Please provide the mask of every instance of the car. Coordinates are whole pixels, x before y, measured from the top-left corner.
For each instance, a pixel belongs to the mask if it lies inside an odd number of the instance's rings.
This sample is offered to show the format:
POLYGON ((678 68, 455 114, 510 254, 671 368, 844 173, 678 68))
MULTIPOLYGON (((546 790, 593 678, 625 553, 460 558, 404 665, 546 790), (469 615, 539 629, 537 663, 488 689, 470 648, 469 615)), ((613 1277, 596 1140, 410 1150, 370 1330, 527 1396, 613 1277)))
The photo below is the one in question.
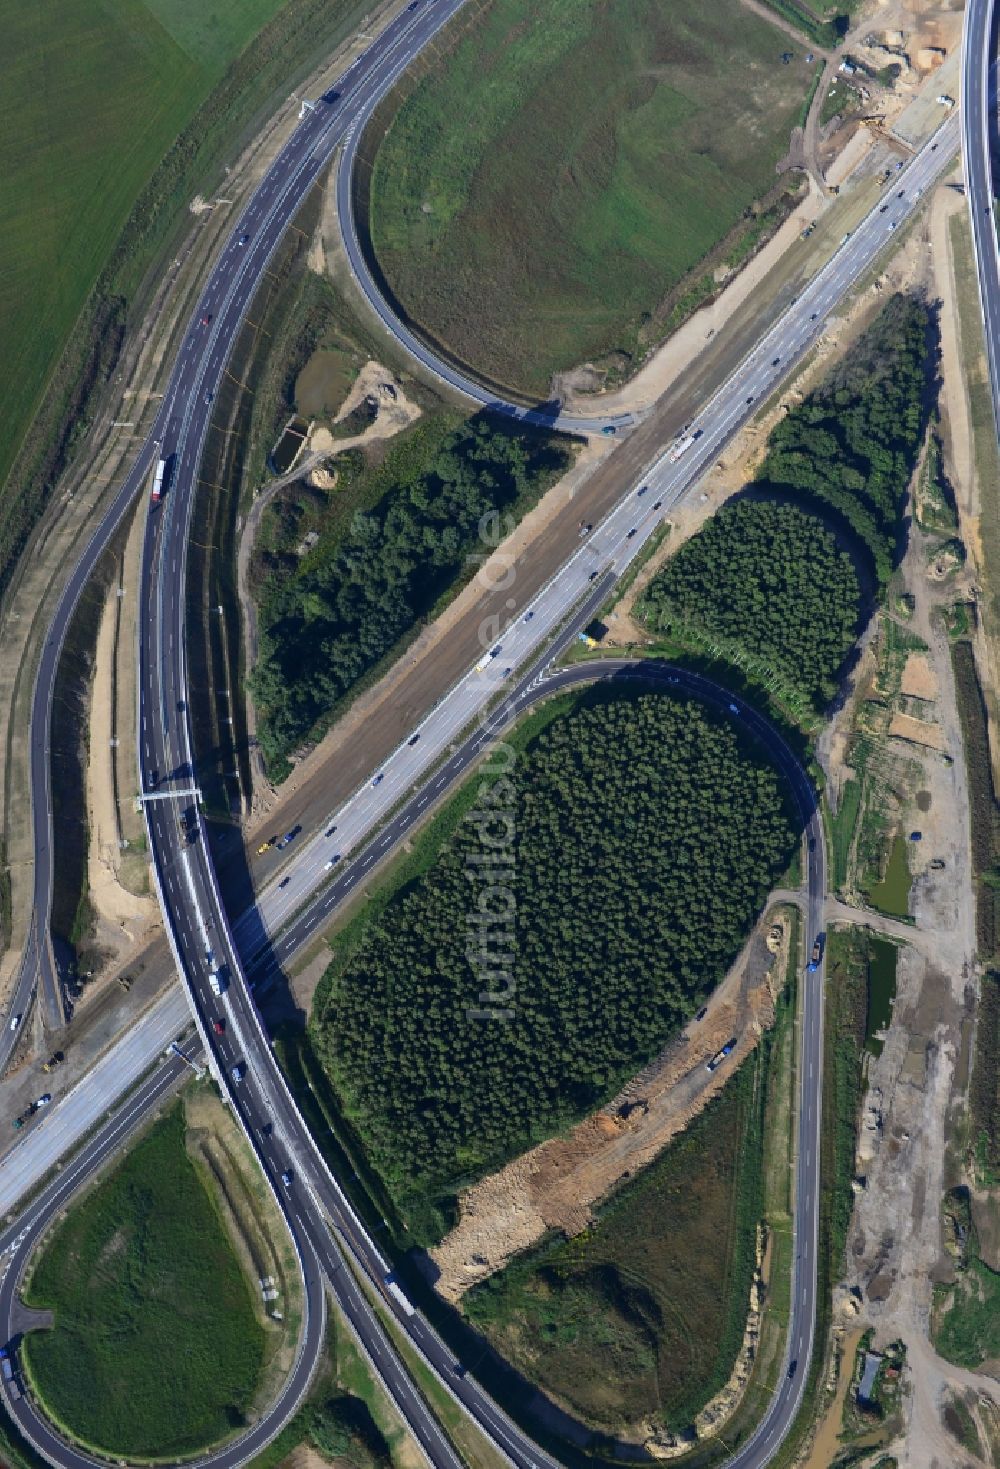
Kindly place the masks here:
POLYGON ((336 823, 326 829, 325 834, 326 837, 330 837, 336 832, 337 828, 336 823))
POLYGON ((295 831, 292 831, 285 834, 275 842, 276 849, 282 850, 294 839, 295 831))
POLYGON ((593 528, 592 523, 581 521, 580 524, 579 534, 580 538, 583 538, 591 532, 593 528))
POLYGON ((24 1124, 24 1118, 18 1115, 13 1122, 13 1126, 15 1130, 23 1128, 24 1124))
POLYGON ((815 312, 811 314, 810 319, 812 321, 817 321, 819 313, 815 312))
POLYGON ((901 189, 898 192, 896 198, 903 198, 905 191, 901 189))
POLYGON ((149 773, 149 785, 150 789, 155 789, 159 782, 159 773, 158 768, 152 768, 149 773))
POLYGON ((644 485, 638 488, 637 497, 641 497, 646 493, 648 489, 648 485, 644 485))
POLYGON ((280 880, 278 885, 279 889, 284 889, 289 885, 291 880, 290 876, 285 876, 280 880))
POLYGON ((502 649, 502 644, 497 644, 494 648, 490 650, 489 655, 490 659, 494 659, 498 656, 502 649))
POLYGON ((617 432, 616 426, 612 425, 605 425, 601 431, 603 436, 615 436, 617 432))
POLYGON ((337 853, 325 863, 325 870, 331 870, 341 859, 341 854, 337 853))
POLYGON ((187 704, 185 699, 179 699, 176 705, 177 711, 181 713, 186 712, 187 708, 187 704))
POLYGON ((739 708, 736 703, 730 702, 728 707, 730 712, 734 714, 739 714, 739 708))
POLYGON ((936 142, 931 145, 931 150, 932 152, 937 150, 938 145, 936 142))
POLYGON ((752 404, 754 400, 754 395, 752 394, 746 397, 746 404, 752 404))
POLYGON ((780 362, 780 356, 776 356, 772 361, 771 365, 774 367, 778 366, 780 362))
POLYGON ((889 225, 890 231, 894 231, 897 227, 897 221, 892 221, 889 225))
MULTIPOLYGON (((293 1174, 291 1170, 287 1169, 281 1174, 281 1181, 286 1190, 290 1189, 293 1179, 293 1174)), ((410 8, 414 8, 412 5, 410 8)))
POLYGON ((420 738, 419 732, 410 737, 407 741, 407 746, 412 747, 416 745, 420 738))
POLYGON ((213 401, 214 397, 214 392, 210 390, 205 393, 204 397, 204 401, 206 405, 210 405, 213 401))
POLYGON ((509 666, 504 668, 502 675, 505 678, 511 675, 513 671, 512 667, 509 666))
POLYGON ((626 539, 630 539, 634 537, 637 533, 637 528, 633 527, 627 533, 626 539))
POLYGON ((456 1361, 452 1366, 452 1371, 454 1375, 460 1379, 464 1379, 467 1373, 467 1368, 463 1363, 456 1361))
POLYGON ((654 511, 659 510, 662 506, 662 502, 663 501, 659 500, 654 502, 652 508, 654 511))
POLYGON ((599 572, 598 570, 592 570, 588 578, 591 583, 598 578, 599 572))
POLYGON ((210 324, 213 318, 211 314, 206 314, 201 317, 200 322, 201 325, 206 326, 210 324))
POLYGON ((791 1359, 787 1372, 787 1378, 790 1380, 794 1378, 797 1368, 797 1359, 791 1359))
POLYGON ((238 243, 241 246, 245 246, 248 242, 250 237, 248 233, 244 233, 239 236, 238 243))
POLYGON ((707 1013, 707 1006, 706 1006, 699 1009, 695 1016, 695 1021, 699 1022, 704 1019, 707 1013))
POLYGON ((15 1032, 20 1024, 22 1017, 20 1013, 12 1015, 9 1028, 11 1032, 15 1032))
POLYGON ((271 838, 267 839, 258 846, 257 850, 257 854, 260 855, 268 851, 275 842, 276 838, 271 838))
POLYGON ((213 1022, 213 1030, 216 1035, 221 1036, 225 1033, 226 1025, 224 1019, 220 1017, 215 1019, 213 1022))
POLYGON ((534 617, 534 611, 532 610, 527 611, 521 620, 525 623, 529 623, 534 617))
POLYGON ((46 1093, 37 1099, 36 1106, 40 1108, 46 1106, 52 1102, 51 1094, 46 1093))
POLYGON ((239 1084, 244 1078, 246 1074, 246 1067, 244 1063, 236 1063, 231 1069, 231 1078, 235 1084, 239 1084))
POLYGON ((882 214, 887 213, 889 206, 887 203, 881 206, 878 213, 882 214))
POLYGON ((384 772, 379 772, 372 780, 371 784, 373 788, 377 787, 384 779, 384 772))

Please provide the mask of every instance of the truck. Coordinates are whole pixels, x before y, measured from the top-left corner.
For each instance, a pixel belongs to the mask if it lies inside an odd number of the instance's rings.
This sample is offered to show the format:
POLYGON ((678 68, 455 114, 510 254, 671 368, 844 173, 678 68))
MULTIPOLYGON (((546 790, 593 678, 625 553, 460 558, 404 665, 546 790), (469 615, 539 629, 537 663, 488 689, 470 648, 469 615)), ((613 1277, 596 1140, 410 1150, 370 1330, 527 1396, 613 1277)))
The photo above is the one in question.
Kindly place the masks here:
POLYGON ((394 1274, 390 1272, 385 1276, 384 1281, 386 1291, 404 1313, 408 1316, 414 1316, 414 1308, 399 1285, 394 1274))
POLYGON ((738 1040, 733 1036, 706 1064, 706 1069, 710 1072, 714 1072, 724 1059, 734 1050, 738 1040))
POLYGON ((151 501, 154 505, 160 503, 162 496, 166 492, 168 473, 168 458, 159 458, 154 473, 151 492, 151 501))
POLYGON ((0 1372, 12 1399, 16 1400, 21 1397, 21 1391, 17 1379, 11 1350, 9 1347, 0 1349, 0 1372))
POLYGON ((697 441, 701 436, 702 430, 696 430, 696 431, 688 433, 677 441, 674 446, 669 455, 670 462, 677 462, 697 441))
POLYGON ((818 968, 822 957, 823 949, 823 944, 822 935, 818 935, 812 948, 810 960, 807 967, 807 972, 815 972, 818 968))
POLYGON ((221 997, 225 990, 226 986, 225 981, 217 969, 212 969, 209 974, 209 979, 210 987, 214 995, 221 997))

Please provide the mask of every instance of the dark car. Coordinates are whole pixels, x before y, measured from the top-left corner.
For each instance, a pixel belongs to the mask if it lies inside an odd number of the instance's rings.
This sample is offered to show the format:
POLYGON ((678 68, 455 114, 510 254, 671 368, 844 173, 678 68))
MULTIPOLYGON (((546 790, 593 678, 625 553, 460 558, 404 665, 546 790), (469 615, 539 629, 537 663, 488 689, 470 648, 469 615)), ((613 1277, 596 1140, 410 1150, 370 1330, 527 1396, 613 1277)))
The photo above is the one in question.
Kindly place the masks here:
POLYGON ((751 394, 746 398, 746 402, 748 405, 753 403, 754 399, 754 395, 751 394))
POLYGON ((289 885, 291 880, 290 876, 286 876, 280 880, 278 885, 279 889, 284 889, 289 885))
POLYGON ((775 366, 779 365, 780 361, 780 356, 776 356, 772 361, 771 366, 775 366))
POLYGON ((248 242, 250 237, 248 233, 244 233, 239 236, 238 244, 241 246, 245 246, 248 242))
POLYGON ((371 784, 373 788, 378 786, 384 780, 384 772, 379 772, 372 780, 371 784))
POLYGON ((419 741, 420 737, 419 732, 410 737, 407 742, 407 747, 413 747, 419 741))
POLYGON ((239 1084, 244 1078, 246 1074, 246 1067, 244 1063, 236 1063, 231 1070, 231 1078, 235 1084, 239 1084))
POLYGON ((789 1380, 794 1377, 797 1369, 797 1359, 792 1359, 789 1365, 787 1375, 789 1380))
POLYGON ((663 501, 659 500, 654 502, 652 508, 655 511, 660 509, 663 501))
POLYGON ((325 836, 328 837, 332 836, 336 832, 337 828, 336 823, 327 828, 325 832, 325 836))
POLYGON ((702 1007, 696 1014, 695 1021, 699 1022, 704 1019, 707 1013, 707 1007, 702 1007))
POLYGON ((206 405, 210 405, 213 401, 214 397, 214 393, 211 391, 207 391, 204 396, 204 401, 206 405))
POLYGON ((637 533, 637 528, 632 527, 628 532, 626 538, 629 539, 633 538, 637 533))
POLYGON ((648 489, 648 485, 644 485, 639 488, 637 492, 637 496, 640 497, 646 493, 648 489))

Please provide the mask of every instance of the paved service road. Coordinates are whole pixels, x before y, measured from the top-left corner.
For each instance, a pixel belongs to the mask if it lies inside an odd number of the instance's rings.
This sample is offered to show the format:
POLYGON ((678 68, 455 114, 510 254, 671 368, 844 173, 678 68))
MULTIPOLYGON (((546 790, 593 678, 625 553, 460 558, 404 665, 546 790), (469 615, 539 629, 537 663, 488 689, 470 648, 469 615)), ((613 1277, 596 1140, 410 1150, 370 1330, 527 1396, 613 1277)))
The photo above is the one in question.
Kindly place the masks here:
POLYGON ((968 0, 963 35, 962 72, 962 124, 964 164, 990 376, 995 425, 1000 433, 1000 263, 994 210, 993 149, 997 134, 996 95, 991 83, 996 77, 995 54, 996 38, 994 0, 968 0))

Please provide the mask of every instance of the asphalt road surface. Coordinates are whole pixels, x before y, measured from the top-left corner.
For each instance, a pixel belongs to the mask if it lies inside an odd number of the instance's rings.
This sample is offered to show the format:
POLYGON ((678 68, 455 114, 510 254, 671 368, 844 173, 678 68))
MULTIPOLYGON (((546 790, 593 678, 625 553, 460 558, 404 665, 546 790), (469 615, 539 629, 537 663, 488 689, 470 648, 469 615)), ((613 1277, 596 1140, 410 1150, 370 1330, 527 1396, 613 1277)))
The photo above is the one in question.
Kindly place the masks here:
POLYGON ((993 84, 996 76, 996 40, 994 0, 968 0, 963 36, 961 108, 964 164, 991 385, 995 427, 1000 433, 1000 265, 994 209, 993 151, 997 135, 997 100, 993 84))
MULTIPOLYGON (((379 1325, 342 1260, 326 1221, 347 1244, 355 1261, 377 1286, 384 1282, 386 1263, 325 1168, 294 1108, 268 1080, 268 1069, 274 1065, 251 998, 220 963, 225 992, 215 996, 207 975, 204 947, 213 935, 200 931, 188 960, 202 1033, 211 1034, 220 1071, 246 1068, 241 1080, 230 1086, 233 1102, 301 1245, 307 1284, 318 1290, 315 1256, 369 1355, 433 1463, 458 1463, 411 1387, 379 1325), (286 1168, 294 1174, 291 1190, 282 1190, 279 1177, 286 1168), (217 1020, 225 1027, 220 1037, 212 1027, 217 1020)), ((780 736, 758 712, 699 676, 663 664, 632 663, 625 659, 529 672, 484 723, 465 739, 448 767, 449 786, 463 778, 502 731, 535 702, 561 690, 599 680, 639 680, 673 695, 692 695, 745 726, 787 778, 808 841, 809 935, 818 933, 825 890, 822 831, 815 794, 806 775, 780 736)), ((12 1249, 0 1292, 0 1320, 17 1343, 17 1283, 42 1228, 138 1125, 140 1118, 179 1080, 180 1062, 166 1062, 0 1241, 0 1256, 12 1249)), ((822 968, 809 977, 805 1001, 802 1122, 797 1184, 800 1202, 791 1350, 804 1365, 808 1359, 814 1313, 816 1221, 818 1198, 818 1080, 822 1057, 822 968)), ((387 1299, 413 1344, 502 1451, 522 1469, 552 1461, 502 1413, 471 1377, 456 1377, 454 1356, 423 1319, 387 1299)), ((300 1398, 305 1364, 317 1338, 307 1336, 291 1386, 255 1431, 206 1461, 229 1468, 260 1449, 264 1436, 277 1432, 300 1398)), ((734 1462, 744 1466, 765 1462, 746 1455, 777 1443, 798 1402, 805 1373, 787 1377, 755 1439, 734 1462)), ((85 1459, 55 1435, 23 1397, 13 1405, 20 1426, 54 1463, 77 1466, 85 1459)), ((363 858, 346 866, 337 880, 339 901, 344 901, 368 874, 363 858)), ((420 791, 393 822, 396 842, 423 819, 420 791)), ((307 942, 329 913, 316 910, 312 924, 299 919, 300 942, 307 942)), ((191 867, 190 882, 200 885, 195 866, 183 860, 203 848, 199 837, 181 852, 181 866, 191 867)), ((573 634, 567 630, 551 652, 556 655, 573 634)), ((608 582, 592 590, 595 598, 607 594, 608 582)), ((312 1298, 314 1317, 322 1303, 312 1298)))
MULTIPOLYGON (((318 880, 338 882, 336 856, 370 866, 391 843, 391 826, 379 831, 374 852, 358 851, 361 840, 388 820, 415 783, 433 779, 419 794, 431 801, 457 772, 450 747, 562 623, 587 602, 588 591, 621 576, 665 514, 822 331, 826 316, 875 259, 958 146, 958 119, 951 118, 890 186, 879 205, 706 405, 691 428, 697 437, 682 459, 663 456, 597 528, 583 535, 577 554, 491 647, 388 763, 330 820, 339 830, 304 848, 285 885, 263 895, 260 924, 248 919, 236 940, 228 928, 193 791, 182 617, 185 555, 195 483, 215 390, 252 296, 289 222, 340 140, 356 138, 358 125, 441 24, 460 6, 460 0, 420 0, 416 10, 403 12, 301 123, 260 184, 211 274, 184 340, 151 438, 74 572, 56 612, 36 683, 31 748, 36 849, 35 926, 27 950, 13 1011, 24 1010, 37 974, 53 1020, 62 1004, 47 930, 51 901, 51 833, 47 749, 56 662, 76 599, 118 520, 160 459, 166 463, 167 493, 149 513, 140 582, 146 609, 140 651, 140 764, 154 868, 175 957, 190 992, 199 1028, 273 1186, 289 1165, 297 1182, 286 1202, 290 1224, 305 1256, 311 1247, 430 1462, 451 1465, 455 1457, 414 1391, 338 1255, 324 1216, 335 1219, 355 1259, 380 1283, 386 1266, 327 1172, 280 1076, 243 977, 242 955, 267 961, 266 933, 305 923, 310 906, 331 896, 312 897, 318 880), (209 1031, 210 1017, 226 1022, 222 1036, 209 1031), (226 993, 213 994, 212 974, 226 993)), ((529 1466, 545 1457, 488 1400, 471 1378, 449 1381, 450 1356, 422 1319, 399 1313, 402 1326, 470 1412, 514 1462, 529 1466)), ((766 1463, 801 1392, 801 1372, 789 1378, 742 1465, 766 1463)), ((815 1272, 803 1252, 796 1295, 811 1302, 792 1334, 793 1355, 802 1346, 804 1371, 812 1331, 815 1272)), ((800 1250, 817 1205, 815 1187, 801 1196, 800 1250)), ((557 426, 589 431, 618 424, 556 419, 557 426)), ((464 392, 445 363, 432 368, 464 392)), ((802 1137, 808 1145, 811 1114, 803 1110, 802 1137)), ((282 1409, 266 1420, 276 1432, 282 1409)), ((520 408, 489 402, 522 417, 520 408)))

